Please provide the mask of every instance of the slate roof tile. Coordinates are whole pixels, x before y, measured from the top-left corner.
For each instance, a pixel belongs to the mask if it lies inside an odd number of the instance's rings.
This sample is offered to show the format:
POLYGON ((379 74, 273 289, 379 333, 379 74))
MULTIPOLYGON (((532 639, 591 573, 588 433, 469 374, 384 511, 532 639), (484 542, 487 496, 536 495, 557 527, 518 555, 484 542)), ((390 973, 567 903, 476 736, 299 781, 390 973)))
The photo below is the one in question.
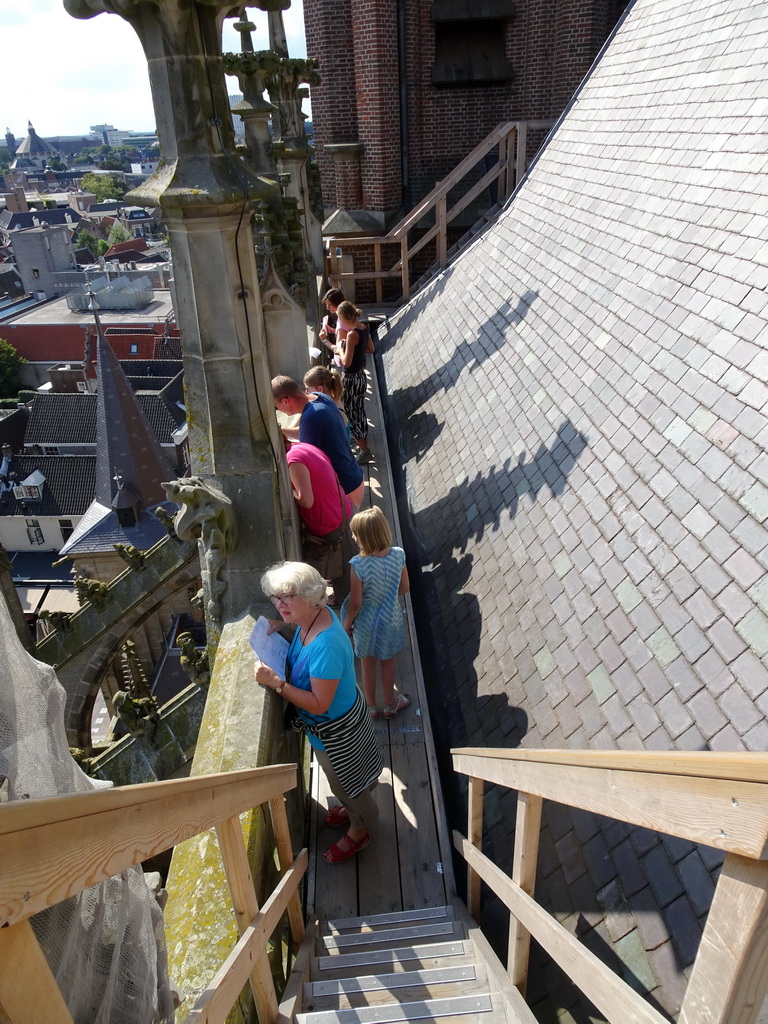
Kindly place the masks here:
POLYGON ((45 478, 41 499, 16 499, 12 490, 4 490, 0 496, 0 515, 22 515, 31 517, 46 516, 59 516, 66 517, 83 515, 90 503, 94 494, 96 460, 94 455, 72 456, 23 456, 16 456, 11 460, 9 471, 16 479, 12 483, 19 484, 38 469, 45 478))

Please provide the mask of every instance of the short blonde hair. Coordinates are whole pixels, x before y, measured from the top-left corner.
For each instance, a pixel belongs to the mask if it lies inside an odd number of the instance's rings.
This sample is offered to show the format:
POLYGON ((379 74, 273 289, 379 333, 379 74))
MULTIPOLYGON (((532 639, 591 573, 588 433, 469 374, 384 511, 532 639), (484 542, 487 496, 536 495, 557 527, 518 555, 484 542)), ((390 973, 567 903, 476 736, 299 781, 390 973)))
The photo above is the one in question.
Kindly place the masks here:
POLYGON ((350 529, 357 540, 362 554, 367 557, 390 546, 392 542, 392 535, 390 526, 381 509, 376 506, 372 506, 355 514, 350 521, 350 529))
POLYGON ((324 607, 327 601, 326 582, 315 568, 303 562, 286 561, 281 563, 277 563, 266 570, 261 579, 261 587, 266 597, 294 592, 310 604, 319 608, 324 607))

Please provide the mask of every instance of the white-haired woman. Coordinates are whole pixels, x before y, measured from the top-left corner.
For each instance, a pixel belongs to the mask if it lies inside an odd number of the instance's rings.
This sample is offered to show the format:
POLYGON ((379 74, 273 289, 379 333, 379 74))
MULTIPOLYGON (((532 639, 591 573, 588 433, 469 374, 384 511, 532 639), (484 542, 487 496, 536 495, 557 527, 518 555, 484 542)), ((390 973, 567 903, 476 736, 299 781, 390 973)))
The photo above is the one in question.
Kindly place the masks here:
POLYGON ((328 825, 349 825, 346 834, 324 852, 328 863, 344 862, 369 844, 369 828, 379 813, 371 791, 384 767, 363 697, 356 684, 352 645, 338 618, 326 605, 326 583, 315 568, 300 562, 285 562, 268 569, 261 581, 263 592, 274 602, 282 620, 270 620, 272 632, 286 622, 296 627, 286 660, 286 682, 257 658, 255 666, 255 681, 279 694, 296 708, 300 726, 305 729, 318 761, 326 774, 331 790, 342 805, 329 810, 325 820, 328 825))

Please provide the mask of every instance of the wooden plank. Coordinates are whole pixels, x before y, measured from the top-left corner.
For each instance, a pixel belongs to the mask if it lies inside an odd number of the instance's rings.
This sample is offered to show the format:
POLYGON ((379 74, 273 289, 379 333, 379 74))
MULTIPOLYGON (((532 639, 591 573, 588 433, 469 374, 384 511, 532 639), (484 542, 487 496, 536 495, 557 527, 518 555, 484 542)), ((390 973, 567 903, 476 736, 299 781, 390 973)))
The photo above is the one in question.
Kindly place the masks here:
MULTIPOLYGON (((239 933, 242 936, 251 923, 258 917, 259 909, 239 817, 234 817, 218 824, 216 830, 239 933)), ((263 946, 257 946, 254 952, 254 961, 248 977, 260 1021, 273 1021, 277 1015, 277 999, 265 942, 263 946)))
MULTIPOLYGON (((471 776, 468 787, 468 823, 467 828, 469 840, 477 849, 482 849, 483 803, 484 782, 471 776)), ((467 890, 468 896, 467 903, 470 916, 479 924, 481 912, 481 878, 468 863, 467 872, 467 890)))
POLYGON ((0 879, 0 925, 18 922, 215 825, 219 821, 241 813, 296 785, 296 765, 288 765, 141 785, 54 798, 9 803, 0 807, 0 830, 3 852, 3 870, 0 879), (48 857, 40 858, 40 849, 50 852, 48 857))
POLYGON ((679 1024, 753 1024, 761 1010, 768 987, 768 863, 749 860, 729 853, 725 858, 679 1017, 679 1024))
POLYGON ((327 920, 326 925, 328 934, 365 930, 370 931, 399 925, 411 921, 444 920, 453 918, 453 908, 446 906, 431 907, 390 913, 372 914, 340 920, 327 920))
POLYGON ((628 751, 600 750, 476 748, 454 748, 451 754, 509 761, 543 763, 689 776, 748 782, 768 782, 768 754, 760 752, 736 752, 718 753, 706 751, 628 751))
POLYGON ((385 965, 389 971, 418 969, 416 967, 431 967, 446 963, 460 963, 464 964, 473 962, 470 943, 462 939, 416 946, 399 947, 394 949, 388 948, 355 953, 319 956, 313 960, 312 976, 316 978, 332 976, 336 978, 360 975, 361 970, 371 969, 376 965, 385 965), (349 974, 341 973, 348 970, 349 974))
POLYGON ((6 1024, 75 1024, 28 920, 12 926, 0 929, 0 1021, 6 1024))
MULTIPOLYGON (((288 871, 293 863, 293 853, 284 795, 281 794, 271 799, 269 803, 279 861, 282 873, 288 871)), ((299 947, 303 941, 305 933, 303 913, 298 891, 292 897, 288 907, 288 914, 292 938, 295 948, 299 947)))
MULTIPOLYGON (((392 743, 393 785, 396 807, 397 836, 402 892, 402 905, 404 909, 441 906, 446 903, 447 896, 438 842, 432 793, 429 783, 429 770, 424 743, 424 734, 420 731, 416 734, 401 733, 399 737, 407 742, 392 743)), ((397 728, 405 728, 409 717, 416 718, 413 706, 397 717, 397 728)))
POLYGON ((337 1008, 342 1009, 396 1002, 421 1001, 434 998, 447 998, 464 995, 470 992, 488 992, 485 969, 473 965, 463 965, 455 967, 380 975, 372 975, 332 982, 316 982, 306 987, 312 991, 305 991, 305 1005, 307 1010, 318 1011, 337 1008))
POLYGON ((344 828, 333 828, 325 825, 324 816, 329 806, 338 802, 331 792, 326 777, 313 757, 313 781, 316 797, 316 827, 314 831, 315 873, 314 915, 322 919, 332 916, 342 917, 353 916, 359 912, 357 876, 357 863, 367 852, 360 854, 341 864, 330 865, 323 858, 324 851, 344 833, 344 828))
POLYGON ((385 723, 379 730, 377 721, 377 734, 385 763, 385 767, 373 794, 379 813, 372 835, 371 844, 365 852, 365 861, 361 863, 358 879, 359 896, 358 901, 359 915, 373 915, 403 910, 400 871, 401 850, 396 822, 395 789, 393 782, 388 731, 385 723))
POLYGON ((434 999, 416 1003, 390 1003, 385 1006, 361 1007, 354 1010, 325 1011, 301 1014, 297 1024, 367 1024, 383 1024, 388 1021, 401 1021, 427 1018, 438 1020, 444 1017, 448 1018, 460 1015, 490 1012, 493 1008, 490 996, 486 994, 460 996, 450 1000, 434 999))
POLYGON ((668 1019, 660 1014, 575 938, 483 854, 458 833, 454 832, 455 845, 512 913, 519 917, 525 927, 612 1024, 668 1024, 668 1019))
POLYGON ((401 280, 403 296, 404 301, 408 299, 410 295, 409 266, 408 258, 409 252, 407 232, 402 235, 401 242, 401 255, 400 259, 401 271, 401 280))
MULTIPOLYGON (((535 885, 543 802, 541 798, 521 792, 518 797, 512 876, 512 880, 529 896, 533 896, 535 885)), ((508 954, 508 972, 513 985, 524 995, 526 990, 530 944, 530 935, 515 916, 511 914, 509 931, 508 954)))
MULTIPOLYGON (((457 891, 453 870, 453 857, 444 806, 444 801, 437 762, 424 678, 422 671, 410 593, 404 599, 409 644, 397 664, 398 681, 408 679, 408 691, 413 701, 411 716, 415 716, 422 729, 428 787, 431 795, 430 820, 434 822, 437 834, 440 878, 443 885, 444 896, 436 899, 435 903, 448 902, 457 891)), ((402 545, 402 534, 397 515, 397 509, 394 499, 394 486, 389 459, 384 459, 381 468, 381 484, 383 493, 391 503, 389 516, 396 542, 402 545)), ((372 390, 371 407, 375 409, 378 423, 384 422, 380 398, 380 388, 374 365, 372 375, 372 390)), ((393 741, 393 728, 390 726, 390 740, 393 741)))
POLYGON ((763 784, 633 771, 605 770, 512 759, 482 757, 453 753, 456 770, 485 780, 641 826, 749 857, 762 859, 768 856, 768 791, 763 784))

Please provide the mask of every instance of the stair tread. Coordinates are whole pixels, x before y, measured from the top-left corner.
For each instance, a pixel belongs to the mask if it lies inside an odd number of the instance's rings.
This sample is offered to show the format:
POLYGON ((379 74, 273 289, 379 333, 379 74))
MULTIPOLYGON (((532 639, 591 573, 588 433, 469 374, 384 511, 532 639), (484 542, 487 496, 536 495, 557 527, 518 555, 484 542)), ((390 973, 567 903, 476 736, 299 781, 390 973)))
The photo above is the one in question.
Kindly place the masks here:
POLYGON ((430 999, 451 997, 488 990, 485 968, 481 965, 465 964, 454 966, 388 974, 372 975, 305 983, 302 1004, 306 1010, 315 1012, 327 1009, 341 1009, 386 1003, 395 1000, 399 1002, 423 1001, 430 999))
POLYGON ((446 958, 450 963, 456 963, 455 957, 462 957, 469 962, 473 961, 472 945, 468 940, 456 939, 457 940, 396 947, 320 956, 313 959, 311 974, 313 978, 329 977, 328 971, 336 972, 349 968, 353 969, 380 964, 396 964, 419 962, 427 964, 446 958))
POLYGON ((445 905, 440 907, 420 908, 412 910, 367 915, 342 919, 331 919, 325 922, 324 933, 339 933, 359 929, 400 924, 411 922, 442 919, 447 920, 454 918, 453 908, 445 905))
MULTIPOLYGON (((503 1013, 503 1004, 499 997, 486 992, 451 997, 443 999, 439 998, 408 1002, 395 1002, 373 1006, 365 1006, 352 1009, 330 1010, 298 1014, 296 1020, 300 1024, 378 1024, 388 1021, 423 1019, 439 1020, 443 1018, 455 1020, 457 1016, 465 1016, 472 1020, 477 1013, 490 1013, 495 1010, 503 1013)), ((483 1017, 484 1024, 491 1024, 483 1017)))
POLYGON ((426 940, 440 936, 452 936, 463 937, 463 928, 453 920, 433 922, 416 923, 402 927, 373 931, 326 935, 322 937, 322 945, 326 950, 360 947, 417 940, 422 938, 426 940))

